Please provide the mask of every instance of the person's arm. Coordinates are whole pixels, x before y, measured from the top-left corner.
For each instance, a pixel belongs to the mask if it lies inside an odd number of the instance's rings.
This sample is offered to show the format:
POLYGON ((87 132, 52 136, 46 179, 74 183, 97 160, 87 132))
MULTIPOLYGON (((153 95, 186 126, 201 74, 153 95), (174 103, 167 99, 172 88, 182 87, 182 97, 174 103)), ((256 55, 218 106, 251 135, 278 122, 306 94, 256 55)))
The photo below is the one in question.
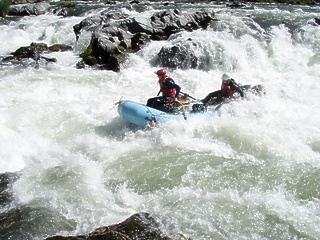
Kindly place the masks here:
POLYGON ((234 81, 230 81, 230 88, 233 90, 235 90, 240 93, 240 95, 243 99, 244 95, 244 94, 242 90, 234 81))
POLYGON ((166 84, 171 88, 175 88, 176 89, 176 93, 175 97, 177 98, 180 92, 181 88, 181 87, 173 82, 174 81, 169 80, 166 84))

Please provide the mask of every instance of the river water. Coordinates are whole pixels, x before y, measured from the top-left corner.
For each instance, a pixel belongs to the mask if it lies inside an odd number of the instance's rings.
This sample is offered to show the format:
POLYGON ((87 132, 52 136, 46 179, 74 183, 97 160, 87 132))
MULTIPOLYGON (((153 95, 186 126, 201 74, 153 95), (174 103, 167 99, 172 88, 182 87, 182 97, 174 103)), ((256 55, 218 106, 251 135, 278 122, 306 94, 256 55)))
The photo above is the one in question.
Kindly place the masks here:
MULTIPOLYGON (((171 4, 165 8, 175 7, 187 11, 204 8, 213 10, 218 20, 214 28, 175 34, 166 41, 148 43, 139 53, 131 54, 119 72, 76 68, 79 57, 90 41, 90 33, 84 32, 77 43, 72 27, 85 18, 108 8, 105 3, 83 3, 82 13, 77 16, 62 17, 51 14, 14 18, 9 25, 0 25, 0 56, 6 56, 21 46, 29 46, 31 42, 44 42, 50 45, 61 43, 73 46, 73 51, 47 54, 58 59, 57 63, 40 62, 38 66, 32 59, 20 64, 0 64, 0 173, 17 172, 20 177, 9 189, 14 199, 0 209, 5 220, 1 221, 0 231, 1 239, 41 239, 54 235, 74 235, 88 233, 98 227, 120 222, 136 212, 148 212, 160 222, 162 230, 174 239, 179 239, 178 232, 195 240, 214 239, 320 239, 320 70, 320 28, 313 20, 320 17, 320 6, 255 5, 252 9, 232 9, 210 2, 171 4), (168 69, 168 74, 182 87, 182 91, 201 99, 210 92, 220 88, 220 78, 223 72, 229 72, 239 82, 246 84, 263 84, 268 94, 263 97, 254 97, 222 107, 220 116, 205 119, 200 116, 186 121, 173 121, 152 130, 138 128, 119 118, 114 104, 122 97, 143 103, 158 92, 157 79, 154 72, 162 66, 153 66, 154 59, 162 46, 171 46, 193 39, 189 47, 204 61, 201 69, 168 69), (84 11, 87 5, 93 6, 90 11, 84 11)), ((152 2, 142 6, 143 12, 129 4, 122 3, 117 6, 132 16, 142 15, 149 16, 164 6, 160 3, 152 2)))

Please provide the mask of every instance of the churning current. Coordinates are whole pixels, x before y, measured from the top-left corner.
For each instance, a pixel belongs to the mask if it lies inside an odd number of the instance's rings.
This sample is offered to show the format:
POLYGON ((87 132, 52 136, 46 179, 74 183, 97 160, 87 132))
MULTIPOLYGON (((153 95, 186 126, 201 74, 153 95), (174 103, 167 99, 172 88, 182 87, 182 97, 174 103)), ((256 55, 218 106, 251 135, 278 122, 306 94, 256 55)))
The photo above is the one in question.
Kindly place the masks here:
MULTIPOLYGON (((99 227, 120 222, 136 212, 148 212, 160 222, 162 230, 172 238, 179 239, 178 233, 195 240, 240 239, 320 239, 320 83, 320 27, 314 20, 320 17, 320 6, 258 5, 242 9, 232 9, 213 3, 171 4, 183 11, 205 8, 214 10, 217 21, 214 28, 173 34, 168 40, 148 42, 139 52, 131 54, 118 72, 89 68, 79 69, 75 66, 80 60, 79 54, 89 45, 91 34, 84 31, 77 42, 72 27, 85 18, 109 9, 107 4, 90 2, 91 8, 76 16, 62 17, 52 13, 14 18, 6 25, 0 25, 0 56, 4 57, 22 46, 28 46, 33 42, 41 42, 51 45, 60 43, 72 46, 73 51, 50 53, 47 57, 57 58, 55 63, 41 62, 37 64, 31 58, 17 64, 0 63, 0 173, 17 173, 18 179, 9 186, 10 201, 0 205, 0 239, 41 239, 55 235, 75 235, 88 233, 99 227), (144 103, 159 92, 155 71, 163 66, 154 65, 154 59, 163 46, 171 46, 187 43, 190 38, 194 44, 184 45, 202 61, 202 69, 166 69, 169 75, 181 86, 181 90, 199 99, 220 88, 222 73, 229 72, 236 81, 243 84, 262 84, 268 93, 262 97, 253 97, 222 106, 220 115, 207 119, 200 116, 186 121, 171 121, 153 130, 137 128, 118 117, 115 104, 121 98, 144 103)), ((133 16, 149 16, 160 10, 163 3, 150 3, 141 12, 125 3, 118 3, 119 10, 133 16)))

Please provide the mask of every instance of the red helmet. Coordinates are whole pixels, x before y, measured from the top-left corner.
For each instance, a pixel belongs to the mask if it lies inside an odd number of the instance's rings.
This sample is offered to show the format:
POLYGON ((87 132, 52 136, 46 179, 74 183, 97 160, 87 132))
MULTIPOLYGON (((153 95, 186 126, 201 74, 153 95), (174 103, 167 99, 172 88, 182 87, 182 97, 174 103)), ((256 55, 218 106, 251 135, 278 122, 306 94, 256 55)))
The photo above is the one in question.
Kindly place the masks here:
POLYGON ((166 73, 167 72, 163 69, 161 69, 157 71, 156 74, 159 75, 165 75, 166 73))

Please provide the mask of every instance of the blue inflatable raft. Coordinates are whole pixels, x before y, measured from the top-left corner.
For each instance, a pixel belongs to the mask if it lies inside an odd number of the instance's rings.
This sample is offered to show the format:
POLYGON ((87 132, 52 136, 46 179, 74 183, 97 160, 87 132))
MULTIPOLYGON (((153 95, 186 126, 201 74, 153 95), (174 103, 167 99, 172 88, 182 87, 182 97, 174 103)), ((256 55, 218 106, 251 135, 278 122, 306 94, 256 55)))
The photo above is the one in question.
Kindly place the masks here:
MULTIPOLYGON (((190 117, 200 115, 205 115, 206 117, 210 117, 214 115, 219 115, 220 110, 219 110, 222 105, 236 100, 240 98, 240 95, 227 99, 222 102, 215 102, 214 98, 208 106, 204 106, 201 101, 194 98, 187 94, 183 93, 186 100, 181 100, 175 103, 170 112, 166 112, 146 106, 146 105, 132 101, 126 100, 120 100, 118 103, 118 112, 121 118, 138 126, 145 127, 149 126, 152 127, 156 125, 160 124, 171 119, 177 119, 186 120, 190 117)), ((261 85, 257 85, 253 86, 249 85, 244 85, 238 84, 246 94, 253 94, 258 96, 262 96, 266 94, 265 88, 261 85)))
POLYGON ((139 126, 144 127, 150 126, 151 127, 155 126, 155 124, 162 123, 171 119, 177 119, 186 120, 190 117, 199 114, 209 113, 211 115, 217 113, 218 110, 216 106, 213 110, 208 110, 201 104, 194 103, 187 106, 182 105, 176 108, 174 112, 167 113, 147 106, 143 104, 128 100, 124 100, 119 102, 118 109, 119 116, 123 119, 134 124, 139 126))

